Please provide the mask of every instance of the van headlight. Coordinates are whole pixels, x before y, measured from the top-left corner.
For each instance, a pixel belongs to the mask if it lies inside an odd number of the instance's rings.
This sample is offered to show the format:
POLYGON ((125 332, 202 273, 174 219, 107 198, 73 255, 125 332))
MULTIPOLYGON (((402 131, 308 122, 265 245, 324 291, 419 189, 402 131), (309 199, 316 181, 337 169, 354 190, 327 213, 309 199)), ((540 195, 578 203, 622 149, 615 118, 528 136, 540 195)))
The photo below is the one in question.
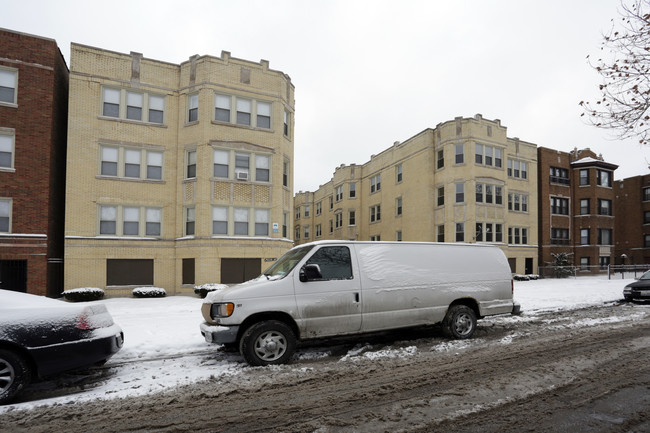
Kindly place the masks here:
POLYGON ((222 318, 231 316, 234 310, 234 303, 215 303, 211 305, 210 316, 213 318, 222 318))

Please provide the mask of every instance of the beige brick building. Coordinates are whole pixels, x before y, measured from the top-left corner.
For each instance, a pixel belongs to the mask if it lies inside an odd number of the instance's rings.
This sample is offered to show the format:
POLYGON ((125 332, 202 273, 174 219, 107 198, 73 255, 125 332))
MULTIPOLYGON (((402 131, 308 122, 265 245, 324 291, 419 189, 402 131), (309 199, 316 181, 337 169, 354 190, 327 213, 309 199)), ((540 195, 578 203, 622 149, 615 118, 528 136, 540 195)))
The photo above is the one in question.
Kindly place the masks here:
POLYGON ((151 285, 165 288, 169 294, 190 292, 195 284, 243 281, 257 274, 293 245, 286 235, 291 232, 294 98, 294 88, 287 74, 270 69, 267 61, 253 62, 237 59, 223 51, 220 57, 194 56, 179 65, 144 58, 140 53, 122 54, 77 44, 71 44, 66 200, 65 250, 65 289, 88 286, 105 288, 109 294, 127 295, 134 286, 151 285))
POLYGON ((473 119, 459 117, 422 132, 402 143, 398 142, 361 165, 342 165, 335 170, 333 178, 313 192, 299 192, 294 198, 294 238, 297 244, 323 239, 471 242, 492 243, 503 249, 514 273, 535 273, 538 267, 537 192, 537 145, 507 137, 507 128, 497 120, 488 120, 477 114, 473 119))

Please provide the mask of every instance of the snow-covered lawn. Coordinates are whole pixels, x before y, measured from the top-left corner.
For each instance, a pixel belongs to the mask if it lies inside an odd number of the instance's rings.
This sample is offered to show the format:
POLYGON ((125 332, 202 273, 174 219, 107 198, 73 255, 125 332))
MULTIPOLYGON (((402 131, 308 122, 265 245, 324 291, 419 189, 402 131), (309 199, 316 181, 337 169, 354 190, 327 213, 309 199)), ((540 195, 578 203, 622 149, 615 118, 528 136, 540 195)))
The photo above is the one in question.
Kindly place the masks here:
MULTIPOLYGON (((163 298, 115 298, 96 301, 106 305, 115 320, 123 329, 125 336, 124 346, 105 366, 111 367, 105 380, 98 385, 76 394, 0 407, 0 414, 11 409, 25 409, 40 405, 84 401, 102 398, 145 394, 212 377, 237 374, 247 367, 236 353, 215 352, 217 346, 206 343, 199 331, 199 325, 202 321, 200 310, 203 299, 187 296, 171 296, 163 298)), ((586 277, 515 282, 515 299, 522 305, 523 317, 529 317, 543 311, 577 308, 621 300, 623 287, 634 280, 618 277, 610 280, 606 277, 586 277)), ((326 356, 313 348, 310 353, 298 354, 302 359, 326 356)), ((384 350, 374 353, 375 357, 400 355, 384 350)), ((354 360, 355 354, 352 349, 341 361, 354 360)))

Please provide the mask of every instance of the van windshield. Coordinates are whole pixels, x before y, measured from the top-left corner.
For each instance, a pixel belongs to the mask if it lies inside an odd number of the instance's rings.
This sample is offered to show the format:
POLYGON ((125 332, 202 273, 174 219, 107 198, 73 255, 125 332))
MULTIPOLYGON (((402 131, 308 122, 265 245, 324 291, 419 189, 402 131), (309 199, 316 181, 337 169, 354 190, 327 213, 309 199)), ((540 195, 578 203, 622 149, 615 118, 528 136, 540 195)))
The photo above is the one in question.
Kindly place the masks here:
POLYGON ((307 246, 301 248, 293 249, 288 252, 262 274, 269 279, 278 279, 282 278, 292 270, 296 265, 314 246, 307 246))

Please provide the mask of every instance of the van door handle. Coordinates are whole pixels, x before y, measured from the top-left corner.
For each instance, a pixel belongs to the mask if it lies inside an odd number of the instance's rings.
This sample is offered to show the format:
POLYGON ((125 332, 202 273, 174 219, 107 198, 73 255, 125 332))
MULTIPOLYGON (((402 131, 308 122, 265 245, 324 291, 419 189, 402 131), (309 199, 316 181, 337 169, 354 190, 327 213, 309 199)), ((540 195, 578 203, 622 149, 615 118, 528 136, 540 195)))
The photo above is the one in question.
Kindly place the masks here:
POLYGON ((360 302, 359 301, 359 293, 357 292, 355 293, 354 294, 354 298, 356 303, 360 302))

